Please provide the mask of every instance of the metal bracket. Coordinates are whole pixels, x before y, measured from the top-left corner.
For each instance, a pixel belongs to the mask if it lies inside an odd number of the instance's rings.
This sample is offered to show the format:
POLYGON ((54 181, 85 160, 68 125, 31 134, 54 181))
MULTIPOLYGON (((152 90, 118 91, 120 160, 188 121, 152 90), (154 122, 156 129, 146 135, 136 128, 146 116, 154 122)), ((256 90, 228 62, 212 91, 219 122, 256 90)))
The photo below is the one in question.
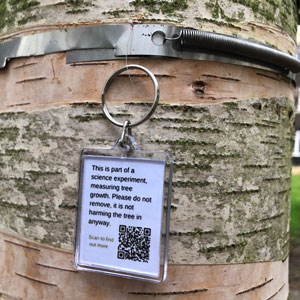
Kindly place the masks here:
POLYGON ((170 45, 159 46, 154 44, 151 39, 153 32, 162 31, 168 36, 178 33, 180 29, 174 26, 152 25, 104 25, 103 26, 72 28, 45 32, 18 38, 0 45, 0 69, 5 67, 8 60, 15 58, 23 57, 36 56, 60 52, 67 52, 66 62, 69 63, 83 61, 124 59, 125 56, 140 56, 183 57, 180 51, 173 49, 171 43, 165 43, 170 45))

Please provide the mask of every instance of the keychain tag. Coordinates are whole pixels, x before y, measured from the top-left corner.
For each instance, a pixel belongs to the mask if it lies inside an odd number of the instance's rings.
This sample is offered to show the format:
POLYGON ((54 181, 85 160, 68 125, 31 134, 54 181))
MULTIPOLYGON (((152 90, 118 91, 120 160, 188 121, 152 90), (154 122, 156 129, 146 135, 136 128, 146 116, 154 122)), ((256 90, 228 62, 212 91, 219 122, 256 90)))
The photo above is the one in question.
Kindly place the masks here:
POLYGON ((99 150, 83 149, 81 159, 79 206, 75 263, 77 268, 83 270, 98 271, 104 273, 155 281, 163 281, 166 272, 168 232, 170 204, 169 197, 169 184, 171 159, 167 153, 158 153, 140 152, 133 157, 121 157, 113 150, 99 150))
MULTIPOLYGON (((159 152, 149 152, 139 150, 133 138, 125 132, 133 126, 127 120, 123 125, 122 135, 113 149, 83 149, 80 158, 79 187, 79 200, 77 222, 75 253, 75 268, 79 270, 91 271, 118 276, 155 282, 162 282, 166 277, 167 269, 168 239, 170 216, 170 202, 172 175, 172 158, 169 153, 159 152)), ((110 113, 105 111, 105 104, 103 108, 105 115, 110 113)), ((133 65, 136 68, 145 68, 133 65)))

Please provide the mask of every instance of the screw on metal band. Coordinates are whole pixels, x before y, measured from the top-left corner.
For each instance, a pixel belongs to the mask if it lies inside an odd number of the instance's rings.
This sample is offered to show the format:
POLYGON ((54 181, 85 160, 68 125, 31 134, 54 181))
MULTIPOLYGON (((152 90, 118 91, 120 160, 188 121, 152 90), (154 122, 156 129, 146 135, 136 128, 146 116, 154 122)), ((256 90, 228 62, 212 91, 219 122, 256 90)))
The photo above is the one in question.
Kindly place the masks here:
POLYGON ((142 66, 138 65, 126 65, 113 73, 108 79, 102 91, 102 109, 104 114, 108 119, 112 123, 117 126, 122 127, 124 126, 124 123, 122 123, 114 119, 110 113, 106 104, 105 97, 105 93, 106 93, 114 78, 123 72, 132 69, 138 69, 144 71, 151 79, 154 86, 154 97, 152 105, 150 110, 146 116, 142 119, 134 123, 132 123, 128 122, 128 124, 127 128, 131 128, 139 125, 143 123, 149 119, 151 117, 155 110, 158 104, 159 98, 159 86, 157 81, 155 77, 149 70, 142 66))

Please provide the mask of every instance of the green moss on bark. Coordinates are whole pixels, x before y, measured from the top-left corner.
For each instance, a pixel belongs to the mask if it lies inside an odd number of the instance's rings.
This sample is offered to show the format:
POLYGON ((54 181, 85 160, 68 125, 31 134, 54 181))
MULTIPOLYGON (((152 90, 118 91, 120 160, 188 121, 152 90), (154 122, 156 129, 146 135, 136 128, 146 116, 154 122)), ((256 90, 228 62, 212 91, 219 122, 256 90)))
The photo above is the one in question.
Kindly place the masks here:
POLYGON ((110 15, 116 18, 121 17, 122 13, 123 14, 131 13, 132 11, 133 10, 123 9, 116 9, 114 10, 109 11, 102 13, 105 15, 110 15))
POLYGON ((18 25, 23 25, 25 24, 29 21, 36 18, 36 16, 32 15, 31 16, 30 9, 33 7, 37 7, 40 3, 41 2, 34 0, 31 1, 27 0, 0 0, 0 29, 14 25, 17 21, 18 25), (22 14, 21 19, 19 19, 22 14))
MULTIPOLYGON (((276 25, 280 27, 291 35, 295 40, 297 29, 297 23, 298 19, 297 12, 296 1, 290 0, 268 0, 264 1, 254 0, 231 0, 231 2, 242 5, 250 9, 254 15, 257 19, 267 23, 276 25)), ((218 2, 218 0, 215 1, 218 2)))
POLYGON ((6 0, 0 0, 0 29, 4 28, 6 23, 6 17, 7 11, 6 4, 6 0))
POLYGON ((19 128, 14 126, 10 126, 12 127, 1 128, 0 131, 0 140, 4 139, 12 141, 15 141, 19 134, 19 128))
MULTIPOLYGON (((220 5, 218 0, 213 0, 215 1, 210 1, 205 3, 207 10, 211 12, 212 16, 215 20, 221 19, 226 21, 227 22, 236 22, 240 21, 236 18, 230 17, 225 14, 224 10, 221 5, 220 5)), ((241 12, 238 14, 242 16, 245 14, 241 12)))
POLYGON ((136 8, 144 8, 153 13, 160 13, 160 12, 166 15, 172 15, 180 13, 180 11, 185 11, 188 7, 188 0, 173 0, 169 1, 161 0, 163 1, 153 0, 135 0, 129 3, 136 8))

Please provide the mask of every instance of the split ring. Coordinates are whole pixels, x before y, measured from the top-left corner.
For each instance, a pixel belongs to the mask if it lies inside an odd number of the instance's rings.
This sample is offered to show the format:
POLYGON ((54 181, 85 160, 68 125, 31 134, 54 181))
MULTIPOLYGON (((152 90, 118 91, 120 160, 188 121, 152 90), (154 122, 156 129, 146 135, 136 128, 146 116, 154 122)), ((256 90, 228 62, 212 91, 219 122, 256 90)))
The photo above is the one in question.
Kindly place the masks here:
POLYGON ((104 114, 108 119, 111 122, 115 125, 121 127, 123 127, 124 123, 122 123, 114 119, 108 109, 105 99, 105 95, 115 77, 117 76, 121 73, 128 70, 133 69, 138 69, 144 71, 151 78, 154 88, 154 97, 152 105, 150 110, 146 116, 142 119, 133 123, 130 122, 127 128, 131 128, 139 125, 145 122, 146 121, 151 117, 155 110, 158 104, 159 98, 159 86, 156 78, 155 77, 149 70, 142 66, 138 65, 126 65, 113 73, 108 79, 106 82, 102 91, 102 96, 101 94, 102 102, 102 109, 104 114))

